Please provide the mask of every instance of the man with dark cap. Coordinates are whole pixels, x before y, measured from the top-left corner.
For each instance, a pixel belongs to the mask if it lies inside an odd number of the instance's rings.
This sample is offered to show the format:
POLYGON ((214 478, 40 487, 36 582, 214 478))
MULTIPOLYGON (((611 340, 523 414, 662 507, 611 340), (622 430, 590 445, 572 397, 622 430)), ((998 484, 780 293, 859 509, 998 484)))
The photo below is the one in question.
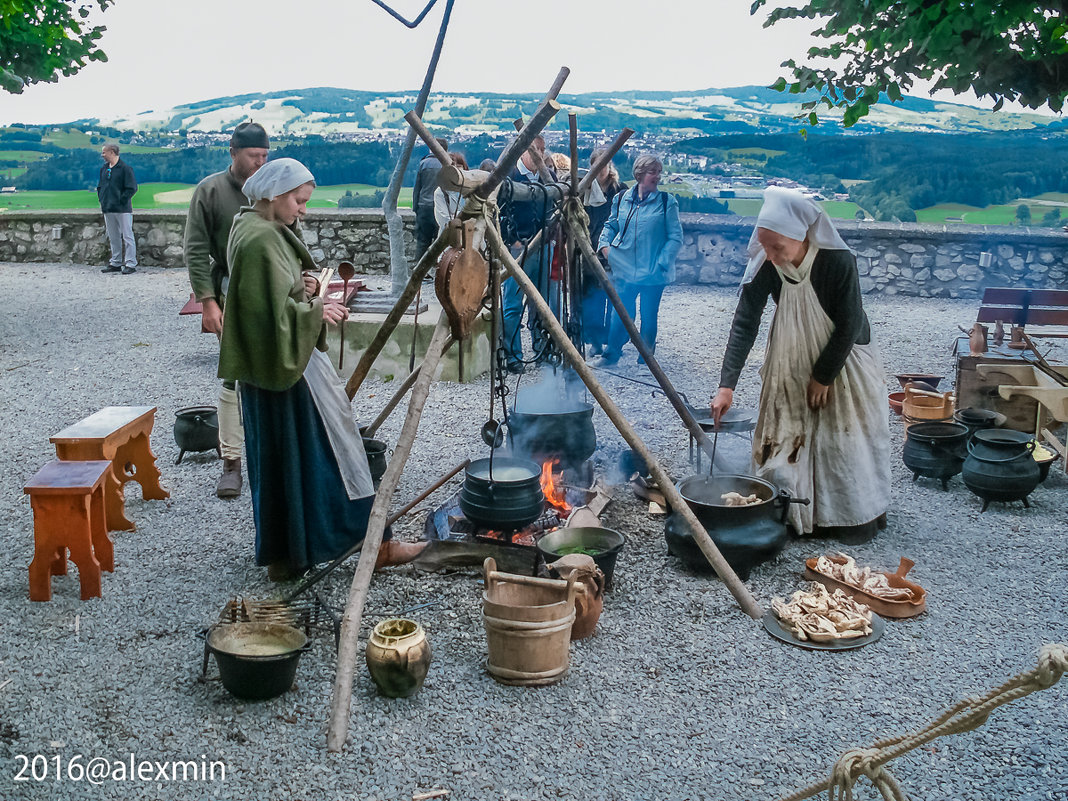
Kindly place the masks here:
MULTIPOLYGON (((413 192, 412 207, 416 217, 416 248, 417 258, 421 258, 423 254, 438 235, 438 225, 434 211, 434 194, 437 187, 437 180, 441 165, 434 153, 428 152, 418 164, 413 192)), ((438 138, 438 143, 447 151, 449 143, 444 139, 438 138)))
POLYGON ((127 275, 136 272, 137 258, 132 224, 133 218, 131 201, 138 188, 132 168, 119 158, 119 145, 112 143, 104 144, 101 152, 104 163, 100 170, 97 192, 105 222, 105 228, 109 241, 111 254, 108 265, 100 270, 105 273, 118 272, 127 275))
MULTIPOLYGON (((223 307, 229 276, 227 245, 234 218, 240 208, 249 204, 242 191, 243 183, 267 162, 269 141, 265 128, 254 122, 243 122, 236 127, 230 141, 231 164, 227 169, 209 176, 198 184, 191 200, 185 229, 184 258, 195 297, 202 305, 202 330, 221 337, 223 322, 223 307)), ((235 382, 224 380, 218 402, 219 444, 223 459, 223 472, 217 483, 216 493, 219 498, 239 497, 242 485, 241 466, 244 437, 235 382)))

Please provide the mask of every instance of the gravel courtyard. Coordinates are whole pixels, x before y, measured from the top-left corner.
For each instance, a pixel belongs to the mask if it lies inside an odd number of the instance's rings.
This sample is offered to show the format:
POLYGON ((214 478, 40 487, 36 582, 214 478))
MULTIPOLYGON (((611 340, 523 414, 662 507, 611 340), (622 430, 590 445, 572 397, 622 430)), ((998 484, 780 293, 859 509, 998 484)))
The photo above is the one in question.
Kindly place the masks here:
MULTIPOLYGON (((602 520, 627 538, 595 637, 571 645, 571 671, 559 685, 537 689, 501 686, 487 675, 478 571, 430 575, 403 568, 375 576, 363 627, 414 605, 435 653, 423 691, 404 701, 379 697, 360 659, 347 748, 338 755, 324 750, 335 662, 332 637, 321 631, 301 660, 294 690, 264 703, 239 702, 222 688, 214 661, 201 682, 202 631, 234 595, 267 598, 276 590, 254 561, 250 495, 224 502, 213 495, 220 464, 213 452, 186 456, 181 465, 171 431, 175 409, 217 400, 217 344, 199 331, 199 319, 176 314, 190 294, 184 271, 146 268, 131 276, 103 275, 92 265, 0 263, 0 289, 7 302, 0 323, 0 543, 8 555, 0 564, 0 799, 248 799, 252 801, 400 801, 441 788, 455 801, 513 799, 770 801, 824 777, 843 750, 918 729, 946 708, 1033 667, 1042 644, 1068 641, 1068 480, 1057 467, 1031 497, 1031 508, 993 503, 986 513, 957 476, 944 493, 936 481, 913 479, 900 460, 902 425, 891 421, 893 487, 888 529, 870 543, 846 549, 862 564, 893 571, 902 555, 917 562, 910 576, 929 592, 926 615, 888 623, 882 640, 853 652, 811 652, 778 642, 743 613, 718 579, 692 574, 666 553, 662 523, 620 481, 616 463, 624 444, 603 413, 596 411, 598 473, 617 484, 602 520), (48 436, 107 405, 157 405, 152 443, 170 500, 145 502, 130 484, 125 508, 138 530, 114 533, 116 571, 103 575, 101 599, 80 602, 76 569, 53 579, 50 603, 29 602, 26 571, 33 554, 32 513, 21 487, 54 454, 48 436), (105 779, 94 785, 67 768, 95 759, 224 762, 226 780, 105 779)), ((1068 791, 1068 681, 995 711, 984 726, 913 752, 889 766, 916 801, 1066 801, 1068 791)), ((664 297, 658 359, 693 403, 705 403, 715 382, 734 303, 732 290, 672 287, 664 297)), ((889 375, 908 371, 953 376, 952 339, 974 319, 978 301, 869 297, 865 302, 889 375)), ((472 384, 436 383, 432 388, 417 443, 393 502, 398 508, 461 459, 486 455, 478 433, 488 408, 486 378, 472 384)), ((673 476, 687 476, 687 435, 662 394, 602 372, 604 384, 673 476)), ((792 540, 775 560, 754 570, 748 585, 762 606, 801 587, 804 558, 843 549, 834 541, 792 540)), ((367 381, 353 404, 363 423, 374 417, 394 390, 387 382, 367 381)), ((395 525, 397 537, 417 539, 442 490, 395 525)), ((755 409, 761 341, 743 375, 735 403, 755 409)), ((343 607, 356 560, 324 582, 324 597, 343 607)), ((650 381, 629 347, 617 372, 650 381)), ((393 444, 403 419, 403 405, 378 435, 393 444)), ((728 459, 745 453, 742 439, 722 437, 728 459)), ((878 797, 864 780, 858 798, 878 797)), ((1067 361, 1064 346, 1049 358, 1067 361)))

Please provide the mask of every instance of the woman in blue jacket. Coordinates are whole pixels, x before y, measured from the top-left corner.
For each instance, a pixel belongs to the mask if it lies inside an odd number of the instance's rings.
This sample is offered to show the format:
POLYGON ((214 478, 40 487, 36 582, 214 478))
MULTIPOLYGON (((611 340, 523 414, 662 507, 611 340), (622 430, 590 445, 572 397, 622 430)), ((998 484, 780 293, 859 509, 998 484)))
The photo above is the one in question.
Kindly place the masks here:
MULTIPOLYGON (((655 352, 659 306, 665 287, 676 279, 675 260, 682 243, 682 228, 679 219, 678 203, 675 197, 658 189, 663 166, 659 158, 645 154, 634 161, 633 172, 636 183, 633 189, 617 194, 610 216, 601 232, 598 248, 608 261, 614 285, 629 315, 635 319, 636 308, 640 309, 639 330, 643 341, 655 352)), ((613 315, 607 343, 602 356, 602 364, 615 364, 620 358, 622 349, 629 337, 618 315, 613 315)))

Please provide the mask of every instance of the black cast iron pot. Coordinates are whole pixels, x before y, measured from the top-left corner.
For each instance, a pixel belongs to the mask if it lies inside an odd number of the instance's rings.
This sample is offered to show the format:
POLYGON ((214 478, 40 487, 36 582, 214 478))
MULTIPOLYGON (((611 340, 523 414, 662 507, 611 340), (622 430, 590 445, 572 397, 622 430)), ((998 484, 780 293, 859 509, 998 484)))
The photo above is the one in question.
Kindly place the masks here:
MULTIPOLYGON (((794 503, 809 504, 809 499, 796 499, 766 480, 746 475, 696 475, 678 481, 677 489, 716 545, 727 562, 743 581, 748 579, 751 568, 776 556, 788 539, 786 520, 788 505, 794 503), (727 506, 721 497, 728 492, 736 492, 743 496, 755 494, 761 499, 758 503, 744 506, 727 506)), ((668 517, 665 527, 665 536, 670 552, 682 559, 692 568, 700 572, 708 572, 713 569, 697 544, 684 520, 677 512, 668 517)))
POLYGON ((968 445, 968 454, 962 467, 962 477, 967 487, 984 501, 982 512, 992 500, 1004 502, 1020 500, 1028 507, 1027 496, 1037 487, 1041 479, 1041 469, 1032 456, 1036 443, 1030 434, 1008 429, 988 429, 975 432, 968 445))
POLYGON ((545 498, 540 482, 541 470, 537 464, 528 460, 497 456, 473 461, 465 470, 465 480, 460 492, 459 503, 464 515, 476 525, 496 530, 514 530, 524 527, 538 518, 544 510, 545 498))
POLYGON ((300 656, 310 643, 302 631, 290 626, 272 623, 239 622, 214 626, 207 632, 206 649, 215 656, 223 686, 236 697, 251 700, 262 700, 275 697, 287 691, 293 685, 300 656))
POLYGON ((362 440, 370 471, 374 486, 377 488, 379 483, 387 468, 387 457, 386 459, 387 445, 385 442, 375 439, 364 437, 362 440))
POLYGON ((559 458, 564 467, 575 467, 587 460, 596 450, 596 435, 593 423, 593 405, 585 403, 571 403, 559 410, 543 410, 524 406, 521 401, 508 415, 509 434, 513 452, 524 454, 539 463, 554 458, 559 458))
POLYGON ((180 450, 176 464, 180 463, 185 453, 219 449, 219 425, 216 407, 204 405, 188 407, 177 410, 173 431, 175 440, 180 450))
POLYGON ((914 474, 914 481, 920 476, 939 479, 945 491, 948 480, 961 472, 965 454, 965 446, 970 433, 968 427, 962 423, 939 422, 913 423, 908 429, 902 453, 903 462, 914 474))

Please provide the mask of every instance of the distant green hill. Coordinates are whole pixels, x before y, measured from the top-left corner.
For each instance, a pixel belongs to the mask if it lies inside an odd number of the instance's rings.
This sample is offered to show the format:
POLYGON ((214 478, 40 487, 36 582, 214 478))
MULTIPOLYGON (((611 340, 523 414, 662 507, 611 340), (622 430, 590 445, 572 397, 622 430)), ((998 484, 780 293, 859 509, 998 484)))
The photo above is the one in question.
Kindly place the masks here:
MULTIPOLYGON (((256 119, 278 134, 339 133, 403 130, 403 114, 415 105, 416 92, 380 92, 318 87, 208 99, 167 109, 148 111, 128 118, 89 121, 123 130, 158 131, 226 131, 243 119, 256 119)), ((796 132, 802 125, 795 119, 806 96, 779 93, 765 87, 747 86, 686 91, 630 91, 563 94, 558 98, 568 111, 577 112, 582 132, 616 132, 626 125, 647 135, 713 135, 749 133, 796 132)), ((880 104, 849 132, 855 134, 884 130, 947 132, 974 132, 1063 128, 1063 120, 1035 114, 995 113, 964 105, 907 96, 902 102, 880 104)), ((432 129, 470 133, 510 130, 512 119, 533 112, 542 96, 535 93, 470 93, 432 93, 423 119, 432 129)), ((841 132, 840 116, 831 111, 821 114, 820 132, 841 132)), ((567 116, 561 113, 549 128, 566 128, 567 116)))

